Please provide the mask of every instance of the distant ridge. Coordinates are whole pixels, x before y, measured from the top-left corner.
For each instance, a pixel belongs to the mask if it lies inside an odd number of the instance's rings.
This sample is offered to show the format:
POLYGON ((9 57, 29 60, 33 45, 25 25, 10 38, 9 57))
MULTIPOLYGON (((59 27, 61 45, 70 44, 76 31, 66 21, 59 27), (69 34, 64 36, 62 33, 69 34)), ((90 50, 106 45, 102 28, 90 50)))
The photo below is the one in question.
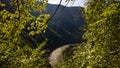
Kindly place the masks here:
MULTIPOLYGON (((48 46, 47 47, 51 49, 52 50, 53 50, 63 45, 69 44, 80 43, 83 41, 81 38, 84 32, 85 31, 80 30, 79 28, 84 25, 85 25, 85 22, 82 12, 84 8, 80 7, 66 7, 62 5, 60 5, 60 6, 53 18, 52 18, 48 24, 48 29, 47 27, 46 35, 49 40, 48 42, 48 46)), ((48 4, 47 5, 47 11, 46 9, 45 13, 50 13, 52 16, 52 12, 53 14, 58 5, 48 4)))
MULTIPOLYGON (((85 8, 81 6, 74 6, 70 5, 72 6, 67 6, 67 3, 66 5, 62 5, 60 6, 67 7, 80 7, 85 8)), ((58 4, 54 4, 48 3, 48 5, 51 5, 58 6, 58 4)))

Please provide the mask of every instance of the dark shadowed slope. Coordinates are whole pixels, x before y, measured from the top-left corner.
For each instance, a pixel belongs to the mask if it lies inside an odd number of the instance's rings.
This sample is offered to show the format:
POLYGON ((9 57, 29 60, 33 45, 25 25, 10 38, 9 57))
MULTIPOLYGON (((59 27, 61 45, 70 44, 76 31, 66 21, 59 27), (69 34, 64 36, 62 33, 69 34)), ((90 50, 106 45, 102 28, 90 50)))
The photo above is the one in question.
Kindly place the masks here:
MULTIPOLYGON (((49 40, 48 44, 48 48, 52 48, 50 49, 52 50, 56 48, 66 44, 70 44, 79 43, 83 41, 81 38, 81 36, 82 36, 84 32, 78 28, 85 24, 85 20, 84 20, 82 12, 83 10, 83 8, 79 7, 70 7, 60 6, 60 7, 54 16, 50 21, 48 25, 49 26, 46 32, 46 34, 49 40)), ((57 5, 52 5, 48 4, 47 7, 48 7, 46 13, 50 13, 52 15, 57 7, 57 5)))

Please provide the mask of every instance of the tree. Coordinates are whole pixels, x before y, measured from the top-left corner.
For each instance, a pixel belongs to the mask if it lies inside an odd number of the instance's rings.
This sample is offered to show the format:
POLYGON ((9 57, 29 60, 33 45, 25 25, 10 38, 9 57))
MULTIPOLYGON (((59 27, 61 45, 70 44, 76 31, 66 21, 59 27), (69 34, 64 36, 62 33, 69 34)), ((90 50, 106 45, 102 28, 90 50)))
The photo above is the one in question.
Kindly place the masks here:
POLYGON ((33 48, 29 45, 33 45, 28 43, 27 43, 23 36, 25 37, 27 36, 31 37, 37 34, 40 34, 44 32, 47 27, 47 24, 46 24, 48 17, 49 19, 49 14, 43 14, 43 10, 44 11, 46 6, 46 2, 42 2, 41 0, 1 0, 0 3, 0 64, 1 68, 9 67, 12 68, 22 68, 27 67, 31 68, 35 67, 39 68, 47 68, 48 63, 46 59, 47 58, 45 53, 46 53, 45 49, 44 48, 46 42, 40 43, 36 43, 37 47, 35 48, 33 48), (32 15, 31 12, 38 12, 41 14, 37 16, 32 15), (27 28, 28 32, 28 34, 23 30, 26 28, 27 28))
MULTIPOLYGON (((120 42, 119 36, 120 32, 118 32, 120 29, 119 27, 120 23, 119 16, 120 10, 119 8, 120 4, 119 0, 118 2, 113 0, 113 2, 108 1, 107 3, 107 0, 106 1, 104 5, 103 5, 100 0, 100 2, 98 1, 95 5, 97 6, 95 7, 91 6, 93 9, 90 10, 89 7, 85 9, 85 16, 88 23, 88 29, 85 34, 84 36, 87 40, 86 46, 88 46, 85 50, 89 52, 88 58, 89 56, 88 62, 87 62, 90 68, 91 67, 108 67, 106 68, 112 67, 110 68, 115 67, 120 67, 119 64, 120 60, 119 62, 120 57, 119 59, 120 53, 120 45, 118 44, 120 44, 119 40, 120 42), (97 7, 100 3, 100 8, 98 7, 97 7), (91 16, 95 13, 94 17, 91 16), (90 14, 90 12, 93 12, 93 14, 90 14), (89 48, 91 49, 88 50, 86 49, 89 48), (101 8, 102 6, 104 8, 101 8), (97 8, 98 10, 95 9, 97 8), (101 10, 103 11, 98 11, 101 10), (96 14, 97 13, 99 14, 96 14)), ((96 3, 94 2, 91 4, 96 3)))
MULTIPOLYGON (((119 18, 120 12, 120 1, 118 0, 111 0, 113 1, 107 0, 89 0, 88 3, 87 7, 84 10, 84 12, 85 18, 88 24, 87 25, 86 31, 83 37, 83 38, 87 40, 87 42, 80 46, 76 47, 71 50, 73 50, 71 58, 70 57, 68 61, 65 60, 65 62, 61 63, 62 64, 60 65, 64 67, 59 67, 60 68, 70 67, 83 68, 111 68, 115 67, 116 68, 120 67, 120 49, 120 17, 119 18)), ((66 59, 68 57, 67 55, 66 59)))

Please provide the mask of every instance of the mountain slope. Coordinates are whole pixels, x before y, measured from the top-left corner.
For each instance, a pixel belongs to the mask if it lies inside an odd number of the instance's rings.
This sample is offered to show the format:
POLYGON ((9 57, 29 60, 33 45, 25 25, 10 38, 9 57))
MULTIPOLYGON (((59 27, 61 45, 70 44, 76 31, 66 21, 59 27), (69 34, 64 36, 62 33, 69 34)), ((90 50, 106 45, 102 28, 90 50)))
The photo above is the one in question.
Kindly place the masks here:
MULTIPOLYGON (((85 20, 84 20, 82 12, 83 10, 83 8, 79 7, 70 7, 60 6, 53 18, 52 18, 48 24, 48 29, 47 27, 46 35, 48 38, 49 39, 48 43, 48 45, 49 43, 48 48, 51 48, 52 50, 61 46, 67 44, 79 43, 82 42, 82 38, 81 40, 82 35, 84 32, 78 28, 85 24, 85 20)), ((52 5, 48 4, 47 7, 47 9, 45 13, 50 13, 52 15, 57 7, 57 5, 52 5)))

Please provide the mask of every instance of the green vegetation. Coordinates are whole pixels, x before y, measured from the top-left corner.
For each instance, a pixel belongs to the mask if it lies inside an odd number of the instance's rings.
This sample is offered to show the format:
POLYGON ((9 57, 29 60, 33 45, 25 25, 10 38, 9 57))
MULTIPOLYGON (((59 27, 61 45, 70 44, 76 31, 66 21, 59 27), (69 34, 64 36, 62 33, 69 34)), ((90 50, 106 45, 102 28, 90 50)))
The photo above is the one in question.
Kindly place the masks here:
MULTIPOLYGON (((42 2, 41 0, 2 0, 0 2, 0 68, 51 68, 48 62, 48 57, 45 45, 47 44, 47 40, 43 39, 41 40, 44 42, 39 42, 39 43, 33 38, 35 35, 42 34, 44 33, 48 25, 47 26, 47 21, 49 17, 49 14, 43 14, 46 8, 46 2, 42 2), (32 15, 32 12, 39 12, 39 15, 35 16, 36 15, 32 15), (30 40, 34 40, 34 42, 28 41, 30 40)), ((86 31, 83 36, 83 38, 87 41, 81 44, 77 44, 74 46, 71 45, 67 47, 65 51, 63 47, 64 52, 62 56, 62 61, 61 61, 54 66, 52 67, 61 68, 119 68, 120 66, 120 15, 120 1, 118 0, 111 0, 113 1, 107 0, 89 0, 86 7, 83 12, 87 25, 85 29, 86 31)), ((60 60, 61 53, 57 58, 60 60)), ((53 32, 59 36, 55 31, 51 29, 53 32)), ((64 29, 66 33, 70 34, 65 29, 64 29)), ((60 50, 62 54, 62 50, 60 48, 60 50)), ((50 57, 53 58, 55 57, 50 57)))
MULTIPOLYGON (((42 43, 39 43, 33 44, 37 46, 34 48, 30 46, 34 46, 33 45, 28 43, 23 37, 24 35, 25 37, 27 36, 31 37, 37 34, 43 33, 47 26, 46 22, 49 17, 49 15, 47 14, 41 14, 38 16, 37 17, 30 14, 32 13, 29 12, 33 11, 34 12, 38 12, 42 13, 45 9, 46 5, 46 3, 37 4, 36 0, 0 0, 0 34, 0 68, 48 68, 48 65, 46 51, 43 47, 45 47, 46 43, 46 41, 42 43), (24 29, 26 24, 27 24, 30 23, 28 27, 29 33, 25 33, 24 29)), ((40 2, 42 1, 37 1, 40 2)))
POLYGON ((87 40, 87 42, 80 46, 74 47, 71 49, 70 48, 70 52, 72 50, 71 55, 73 56, 70 56, 68 50, 67 53, 68 53, 65 58, 65 60, 66 61, 57 64, 56 67, 59 68, 119 68, 120 66, 120 33, 120 16, 119 18, 120 12, 120 1, 114 0, 111 1, 107 0, 90 0, 88 3, 88 5, 84 10, 85 17, 87 22, 88 22, 88 27, 87 25, 86 31, 83 37, 83 38, 87 40), (69 59, 66 60, 66 58, 67 58, 69 59))

